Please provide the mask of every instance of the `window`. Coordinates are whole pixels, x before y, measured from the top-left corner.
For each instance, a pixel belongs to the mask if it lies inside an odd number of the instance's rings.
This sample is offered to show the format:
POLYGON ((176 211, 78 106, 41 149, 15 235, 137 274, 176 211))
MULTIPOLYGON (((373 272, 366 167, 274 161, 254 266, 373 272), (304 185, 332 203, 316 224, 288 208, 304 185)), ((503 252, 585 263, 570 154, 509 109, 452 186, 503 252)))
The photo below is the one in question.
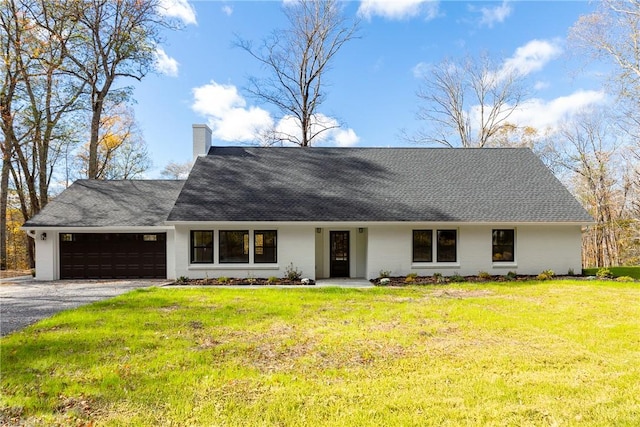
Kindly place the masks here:
POLYGON ((457 262, 457 230, 437 230, 437 262, 457 262))
POLYGON ((191 231, 191 263, 213 263, 213 231, 191 231))
MULTIPOLYGON (((437 262, 457 262, 457 230, 436 230, 436 237, 437 240, 435 246, 436 258, 437 262)), ((413 230, 413 262, 433 262, 434 254, 433 230, 413 230)))
POLYGON ((433 259, 432 254, 433 250, 432 245, 432 230, 413 230, 413 262, 432 262, 433 259))
POLYGON ((254 263, 277 263, 277 231, 254 231, 254 263))
POLYGON ((219 231, 219 263, 249 263, 249 231, 219 231))
POLYGON ((492 231, 492 262, 514 262, 515 258, 514 257, 515 230, 511 229, 497 229, 492 231))

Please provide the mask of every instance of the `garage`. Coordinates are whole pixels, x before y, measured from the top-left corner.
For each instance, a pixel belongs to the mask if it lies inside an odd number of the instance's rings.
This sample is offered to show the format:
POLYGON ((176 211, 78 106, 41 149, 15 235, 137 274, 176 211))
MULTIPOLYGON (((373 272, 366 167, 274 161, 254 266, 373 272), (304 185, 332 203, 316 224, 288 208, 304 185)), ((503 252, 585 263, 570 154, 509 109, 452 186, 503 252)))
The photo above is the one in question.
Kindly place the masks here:
POLYGON ((62 233, 59 240, 60 258, 60 279, 109 279, 146 278, 166 278, 166 233, 62 233))

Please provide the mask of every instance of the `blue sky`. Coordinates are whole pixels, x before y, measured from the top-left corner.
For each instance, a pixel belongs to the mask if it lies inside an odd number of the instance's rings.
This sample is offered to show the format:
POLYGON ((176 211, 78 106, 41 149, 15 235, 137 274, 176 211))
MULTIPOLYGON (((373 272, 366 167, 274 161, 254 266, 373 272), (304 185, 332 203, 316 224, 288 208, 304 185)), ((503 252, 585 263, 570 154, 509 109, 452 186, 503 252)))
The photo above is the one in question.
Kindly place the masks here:
MULTIPOLYGON (((410 0, 383 1, 363 0, 343 3, 345 15, 361 17, 361 37, 345 45, 336 58, 328 77, 327 97, 319 112, 326 116, 339 119, 344 126, 321 143, 325 146, 408 146, 401 136, 402 129, 410 133, 422 125, 415 117, 418 106, 416 94, 424 70, 446 58, 459 58, 484 51, 504 60, 501 66, 517 67, 526 77, 531 97, 513 118, 519 124, 549 129, 584 108, 608 100, 596 66, 584 67, 583 61, 571 54, 567 46, 568 31, 581 15, 592 12, 595 4, 584 1, 432 1, 410 0)), ((169 161, 183 162, 191 160, 191 124, 206 123, 214 130, 214 144, 225 145, 252 142, 255 129, 276 121, 275 113, 269 105, 261 105, 244 91, 250 76, 260 76, 263 71, 247 53, 233 46, 236 35, 249 40, 261 41, 275 29, 287 26, 282 10, 287 1, 208 1, 162 0, 166 13, 184 22, 183 30, 165 33, 165 42, 158 49, 157 72, 134 84, 135 113, 150 151, 154 165, 147 175, 155 178, 169 161)))

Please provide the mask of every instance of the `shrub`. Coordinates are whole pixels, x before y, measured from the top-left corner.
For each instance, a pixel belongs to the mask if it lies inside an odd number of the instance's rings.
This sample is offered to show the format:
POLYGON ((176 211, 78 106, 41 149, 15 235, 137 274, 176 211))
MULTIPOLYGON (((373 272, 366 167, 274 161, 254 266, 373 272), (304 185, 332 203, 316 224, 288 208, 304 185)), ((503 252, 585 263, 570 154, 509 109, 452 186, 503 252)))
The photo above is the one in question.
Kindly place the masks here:
POLYGON ((598 278, 603 279, 608 278, 612 278, 613 276, 612 272, 607 268, 601 268, 597 271, 596 275, 598 278))
POLYGON ((302 275, 302 271, 298 270, 293 264, 294 263, 290 263, 289 266, 286 267, 285 272, 286 278, 293 281, 297 280, 301 280, 300 279, 302 275))
POLYGON ((436 283, 444 283, 445 281, 445 280, 442 274, 437 272, 433 274, 433 277, 436 283))
POLYGON ((379 280, 379 284, 382 286, 385 286, 389 284, 390 283, 390 279, 386 277, 384 277, 379 280))
POLYGON ((279 279, 277 278, 279 277, 274 276, 270 276, 267 280, 267 282, 271 284, 276 283, 277 283, 279 279))
POLYGON ((629 276, 619 276, 621 277, 617 277, 615 280, 619 282, 634 282, 635 280, 635 279, 629 276))
POLYGON ((506 274, 506 278, 508 278, 510 280, 515 280, 517 277, 517 273, 514 271, 510 271, 506 274))
POLYGON ((465 278, 456 272, 449 278, 450 281, 456 283, 464 282, 465 280, 465 278))
POLYGON ((568 276, 575 276, 575 274, 574 269, 570 268, 568 271, 568 276))
POLYGON ((389 270, 381 270, 380 269, 378 278, 389 278, 391 274, 391 271, 389 270))
POLYGON ((222 284, 225 284, 229 282, 229 278, 225 276, 220 276, 222 277, 218 277, 217 281, 222 284))
POLYGON ((478 274, 478 277, 483 280, 490 280, 492 277, 488 272, 484 271, 480 271, 478 274))
POLYGON ((185 276, 181 276, 176 280, 176 284, 182 285, 187 283, 189 280, 189 278, 185 276))
POLYGON ((542 280, 543 281, 552 279, 555 275, 554 271, 549 269, 550 270, 545 270, 538 275, 537 278, 538 280, 542 280))
POLYGON ((407 275, 405 279, 405 283, 415 283, 416 281, 417 275, 418 274, 413 272, 408 274, 407 275))

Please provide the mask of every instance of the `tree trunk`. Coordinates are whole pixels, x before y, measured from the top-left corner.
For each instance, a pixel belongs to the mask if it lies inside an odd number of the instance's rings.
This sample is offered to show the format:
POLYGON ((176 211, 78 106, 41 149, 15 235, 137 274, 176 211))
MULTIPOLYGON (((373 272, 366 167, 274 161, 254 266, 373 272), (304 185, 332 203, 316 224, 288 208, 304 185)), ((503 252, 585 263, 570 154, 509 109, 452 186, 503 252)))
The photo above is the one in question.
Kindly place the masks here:
POLYGON ((3 150, 3 158, 0 182, 0 270, 7 270, 7 215, 8 193, 9 171, 9 167, 10 159, 8 154, 8 150, 3 150))

